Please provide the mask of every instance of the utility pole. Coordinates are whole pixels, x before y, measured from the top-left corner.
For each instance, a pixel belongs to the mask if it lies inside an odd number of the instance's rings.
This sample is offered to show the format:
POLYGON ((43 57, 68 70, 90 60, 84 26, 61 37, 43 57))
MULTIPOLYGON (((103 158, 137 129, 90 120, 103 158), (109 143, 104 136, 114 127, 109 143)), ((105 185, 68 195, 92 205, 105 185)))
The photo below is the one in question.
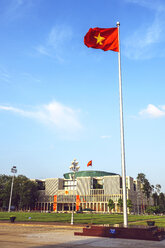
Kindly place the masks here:
MULTIPOLYGON (((79 170, 80 166, 78 166, 79 161, 78 163, 75 158, 71 163, 70 170, 73 171, 73 178, 72 176, 73 182, 73 192, 74 192, 74 188, 76 188, 75 185, 75 172, 77 172, 79 170)), ((71 225, 73 225, 74 221, 74 198, 75 194, 73 193, 72 209, 71 221, 71 225)), ((76 190, 75 191, 76 193, 76 190)))
POLYGON ((13 174, 11 186, 11 189, 9 203, 8 212, 10 212, 11 206, 12 194, 13 190, 14 178, 16 172, 17 174, 17 170, 16 166, 13 166, 11 169, 11 171, 13 174))

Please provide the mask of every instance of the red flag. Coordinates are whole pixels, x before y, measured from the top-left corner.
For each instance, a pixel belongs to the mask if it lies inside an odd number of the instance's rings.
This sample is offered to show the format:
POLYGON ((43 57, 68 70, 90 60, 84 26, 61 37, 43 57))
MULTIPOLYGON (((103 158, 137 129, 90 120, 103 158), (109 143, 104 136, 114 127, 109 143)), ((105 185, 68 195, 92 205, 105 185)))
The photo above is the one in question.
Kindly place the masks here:
POLYGON ((88 162, 87 167, 90 166, 92 166, 92 160, 88 162))
POLYGON ((101 28, 95 27, 97 28, 90 28, 88 32, 85 36, 84 38, 84 42, 87 47, 93 47, 91 48, 101 49, 105 51, 110 50, 117 52, 119 52, 119 43, 118 32, 118 28, 101 28))

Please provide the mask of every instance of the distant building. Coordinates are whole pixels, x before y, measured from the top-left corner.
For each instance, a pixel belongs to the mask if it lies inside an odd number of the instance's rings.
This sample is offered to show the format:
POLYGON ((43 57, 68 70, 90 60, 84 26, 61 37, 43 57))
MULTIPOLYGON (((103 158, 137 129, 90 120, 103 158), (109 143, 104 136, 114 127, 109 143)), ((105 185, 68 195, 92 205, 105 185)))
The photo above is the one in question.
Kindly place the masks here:
MULTIPOLYGON (((111 198, 115 204, 115 208, 111 211, 117 213, 122 212, 122 208, 120 208, 118 204, 118 200, 123 197, 122 194, 122 177, 118 174, 101 171, 79 171, 75 173, 75 178, 73 177, 74 173, 73 172, 65 173, 63 178, 50 178, 43 180, 36 180, 42 190, 39 190, 39 199, 36 205, 36 210, 44 211, 67 212, 72 211, 72 204, 74 201, 74 210, 77 211, 81 209, 90 208, 97 212, 109 212, 108 203, 111 198)), ((146 198, 142 192, 142 186, 140 181, 134 179, 130 176, 126 177, 127 199, 131 200, 133 205, 132 212, 137 213, 143 213, 148 203, 146 198)), ((152 199, 150 199, 149 204, 153 205, 152 199)))

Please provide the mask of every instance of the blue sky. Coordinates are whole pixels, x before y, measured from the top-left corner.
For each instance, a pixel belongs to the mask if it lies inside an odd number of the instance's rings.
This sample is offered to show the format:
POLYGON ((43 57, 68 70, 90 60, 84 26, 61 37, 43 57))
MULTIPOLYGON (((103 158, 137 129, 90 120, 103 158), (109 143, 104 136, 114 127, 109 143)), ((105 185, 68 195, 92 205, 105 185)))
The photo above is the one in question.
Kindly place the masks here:
POLYGON ((165 4, 164 0, 105 0, 101 1, 95 0, 60 0, 0 0, 0 30, 1 34, 0 45, 0 141, 0 174, 10 174, 10 169, 13 165, 17 166, 19 174, 23 174, 30 178, 39 178, 62 177, 64 172, 68 172, 71 161, 76 157, 82 170, 87 170, 86 164, 89 160, 93 160, 93 170, 102 170, 121 174, 120 143, 120 133, 118 71, 118 53, 88 48, 83 43, 84 36, 91 27, 111 28, 116 26, 116 22, 120 20, 120 35, 124 115, 125 140, 126 174, 135 178, 139 172, 143 172, 152 184, 160 183, 165 192, 165 183, 164 179, 165 169, 165 134, 164 130, 165 122, 165 82, 165 4))

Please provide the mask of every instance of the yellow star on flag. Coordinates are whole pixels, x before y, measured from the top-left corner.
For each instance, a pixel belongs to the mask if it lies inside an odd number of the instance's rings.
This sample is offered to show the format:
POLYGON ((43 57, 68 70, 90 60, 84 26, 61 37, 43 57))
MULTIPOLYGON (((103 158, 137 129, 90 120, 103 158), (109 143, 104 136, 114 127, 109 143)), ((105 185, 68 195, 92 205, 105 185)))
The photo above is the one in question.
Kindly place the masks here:
POLYGON ((101 34, 99 32, 98 36, 94 36, 94 38, 98 39, 97 40, 96 44, 103 45, 102 41, 106 38, 103 37, 99 35, 101 34))

